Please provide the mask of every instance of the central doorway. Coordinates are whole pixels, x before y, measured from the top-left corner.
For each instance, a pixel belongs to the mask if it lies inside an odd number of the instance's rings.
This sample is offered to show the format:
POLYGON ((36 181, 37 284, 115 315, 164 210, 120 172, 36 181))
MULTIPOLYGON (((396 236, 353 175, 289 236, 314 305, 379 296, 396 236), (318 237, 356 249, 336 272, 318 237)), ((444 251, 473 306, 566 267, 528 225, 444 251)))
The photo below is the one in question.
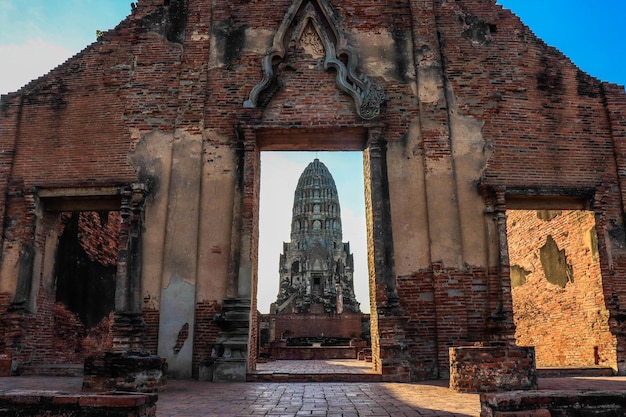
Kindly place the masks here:
POLYGON ((257 372, 284 372, 287 366, 290 373, 333 372, 360 373, 372 371, 369 317, 370 305, 363 167, 363 153, 358 151, 262 151, 260 157, 260 183, 257 308, 260 313, 257 362, 257 372), (299 240, 291 241, 294 235, 326 235, 338 232, 339 241, 327 242, 331 252, 336 254, 348 250, 348 266, 340 258, 333 268, 342 270, 322 273, 319 260, 308 260, 299 257, 307 243, 299 240), (339 200, 337 208, 324 197, 330 190, 309 189, 311 207, 306 207, 303 201, 296 203, 298 182, 316 180, 312 178, 301 178, 305 170, 318 165, 328 169, 339 200), (313 306, 306 309, 319 314, 296 313, 295 297, 299 300, 309 297, 313 299, 313 306), (341 289, 337 292, 340 271, 350 283, 342 296, 341 289), (286 303, 278 303, 286 288, 294 293, 286 303), (355 313, 348 297, 353 288, 357 304, 355 313), (309 209, 312 222, 309 227, 303 219, 303 212, 309 209), (287 253, 298 256, 298 260, 286 261, 287 253), (315 304, 315 300, 323 300, 327 305, 315 304))
POLYGON ((257 126, 241 126, 242 178, 241 221, 234 225, 241 230, 241 239, 235 250, 241 254, 238 260, 237 274, 234 282, 238 289, 239 297, 243 299, 250 294, 250 325, 247 361, 248 381, 255 378, 259 341, 259 315, 257 306, 259 239, 259 208, 261 165, 261 153, 272 151, 352 151, 363 152, 363 173, 368 261, 368 280, 370 295, 371 366, 375 377, 380 377, 384 369, 385 358, 381 356, 378 309, 378 296, 383 297, 385 311, 393 308, 397 290, 393 262, 393 241, 391 233, 386 156, 386 144, 383 127, 365 126, 281 129, 257 126))

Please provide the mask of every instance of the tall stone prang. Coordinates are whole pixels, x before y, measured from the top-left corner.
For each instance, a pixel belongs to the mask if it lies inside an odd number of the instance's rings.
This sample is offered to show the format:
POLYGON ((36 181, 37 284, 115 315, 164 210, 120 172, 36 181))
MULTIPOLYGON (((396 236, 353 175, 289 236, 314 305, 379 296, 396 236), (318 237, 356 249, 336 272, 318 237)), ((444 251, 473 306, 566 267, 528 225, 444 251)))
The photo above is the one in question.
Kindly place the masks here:
POLYGON ((342 242, 342 230, 340 206, 337 189, 333 177, 326 166, 317 158, 301 173, 294 195, 291 228, 291 241, 283 243, 283 252, 280 256, 280 284, 278 296, 274 308, 276 313, 327 313, 360 312, 359 305, 355 297, 353 280, 354 264, 349 242, 342 242))

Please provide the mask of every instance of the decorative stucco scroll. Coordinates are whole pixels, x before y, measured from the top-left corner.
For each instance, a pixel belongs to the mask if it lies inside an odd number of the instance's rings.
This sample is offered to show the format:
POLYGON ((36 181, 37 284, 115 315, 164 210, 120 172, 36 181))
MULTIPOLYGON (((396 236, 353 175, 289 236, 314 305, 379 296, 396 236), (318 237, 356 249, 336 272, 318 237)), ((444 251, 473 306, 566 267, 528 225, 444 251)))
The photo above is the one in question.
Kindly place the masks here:
POLYGON ((263 79, 252 88, 248 99, 244 103, 244 107, 251 108, 256 107, 259 96, 266 90, 276 76, 276 67, 285 60, 287 45, 292 41, 307 43, 311 41, 312 29, 316 32, 323 47, 324 69, 334 68, 336 72, 336 83, 339 88, 350 95, 355 102, 357 113, 362 119, 371 120, 379 117, 381 105, 385 99, 384 89, 379 85, 360 72, 357 64, 358 60, 356 52, 348 44, 340 31, 332 10, 326 0, 294 0, 274 38, 272 47, 267 51, 262 60, 263 72, 263 79))

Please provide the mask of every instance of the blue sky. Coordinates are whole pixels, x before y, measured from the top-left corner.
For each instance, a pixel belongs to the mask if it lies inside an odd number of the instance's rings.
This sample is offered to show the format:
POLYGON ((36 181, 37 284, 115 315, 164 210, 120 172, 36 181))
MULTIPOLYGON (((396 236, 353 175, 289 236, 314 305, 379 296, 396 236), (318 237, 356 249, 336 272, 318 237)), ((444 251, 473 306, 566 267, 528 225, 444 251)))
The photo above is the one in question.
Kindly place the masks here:
POLYGON ((603 81, 626 85, 626 1, 622 0, 498 0, 498 4, 512 10, 535 34, 549 45, 554 46, 572 60, 579 68, 603 81))
MULTIPOLYGON (((130 13, 130 0, 0 0, 0 94, 15 91, 30 81, 44 74, 96 40, 96 30, 109 30, 130 13)), ((531 30, 548 44, 557 47, 581 69, 602 80, 626 85, 626 0, 497 0, 499 4, 514 11, 531 30)), ((293 193, 300 174, 316 153, 263 153, 262 161, 261 233, 259 275, 259 307, 262 312, 267 312, 269 305, 276 297, 278 280, 278 258, 284 241, 288 241, 293 193), (281 184, 281 187, 270 187, 266 184, 281 184)), ((344 241, 350 241, 356 264, 355 278, 357 296, 364 310, 368 311, 367 270, 365 258, 365 235, 361 153, 319 153, 319 158, 328 166, 336 181, 341 201, 344 241)))

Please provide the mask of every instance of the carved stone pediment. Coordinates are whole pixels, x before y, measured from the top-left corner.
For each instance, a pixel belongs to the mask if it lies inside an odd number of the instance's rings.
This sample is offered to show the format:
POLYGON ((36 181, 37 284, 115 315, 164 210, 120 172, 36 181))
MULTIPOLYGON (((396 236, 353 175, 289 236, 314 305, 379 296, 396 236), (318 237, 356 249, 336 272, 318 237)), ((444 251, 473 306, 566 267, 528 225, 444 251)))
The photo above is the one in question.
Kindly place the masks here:
POLYGON ((362 119, 369 120, 376 119, 380 113, 380 108, 385 98, 383 88, 361 73, 358 66, 358 58, 354 49, 348 45, 340 30, 332 10, 326 0, 294 0, 274 38, 272 47, 266 52, 262 60, 263 72, 263 78, 251 91, 248 99, 244 103, 244 107, 252 108, 256 107, 259 96, 267 89, 276 76, 276 69, 279 64, 285 61, 289 42, 295 42, 308 54, 314 57, 324 58, 324 69, 334 68, 337 74, 336 81, 337 86, 352 97, 355 103, 357 113, 362 119))

